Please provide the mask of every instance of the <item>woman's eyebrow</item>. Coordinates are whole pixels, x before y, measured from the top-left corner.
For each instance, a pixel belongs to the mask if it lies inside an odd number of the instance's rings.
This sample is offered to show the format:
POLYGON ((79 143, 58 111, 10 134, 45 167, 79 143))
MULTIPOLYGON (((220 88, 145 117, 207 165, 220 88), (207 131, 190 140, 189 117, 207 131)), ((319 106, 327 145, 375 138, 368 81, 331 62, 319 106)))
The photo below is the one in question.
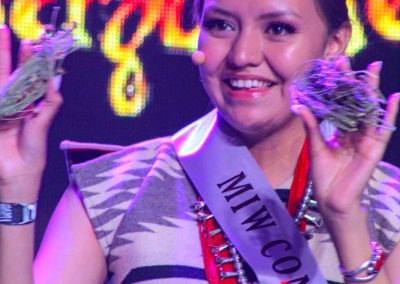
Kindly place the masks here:
POLYGON ((211 13, 209 12, 220 14, 225 16, 234 17, 236 18, 236 15, 232 12, 223 8, 216 6, 210 6, 206 8, 205 9, 205 13, 211 13))
MULTIPOLYGON (((285 10, 280 10, 276 11, 273 11, 265 13, 262 14, 257 17, 260 19, 267 19, 285 17, 291 16, 293 17, 300 18, 301 20, 302 16, 301 15, 293 11, 285 10)), ((217 6, 210 6, 205 8, 205 14, 208 13, 214 13, 234 18, 238 18, 240 17, 233 12, 217 6)))
POLYGON ((274 11, 261 14, 258 18, 261 19, 268 19, 275 18, 286 17, 290 16, 295 17, 301 19, 302 17, 301 15, 295 12, 286 10, 282 10, 280 11, 274 11))

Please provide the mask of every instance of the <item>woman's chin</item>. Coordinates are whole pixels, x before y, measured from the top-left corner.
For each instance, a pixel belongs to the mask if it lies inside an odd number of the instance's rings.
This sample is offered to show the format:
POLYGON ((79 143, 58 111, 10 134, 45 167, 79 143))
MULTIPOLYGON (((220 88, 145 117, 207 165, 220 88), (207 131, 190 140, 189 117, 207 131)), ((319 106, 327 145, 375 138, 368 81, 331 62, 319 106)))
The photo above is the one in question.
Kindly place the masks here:
POLYGON ((232 119, 226 120, 231 126, 243 136, 246 137, 251 138, 259 137, 267 135, 271 131, 268 129, 273 127, 271 123, 266 121, 262 122, 258 120, 253 120, 249 118, 250 119, 244 119, 236 120, 232 119))
POLYGON ((291 125, 297 128, 301 125, 301 121, 298 122, 299 119, 288 111, 288 115, 274 115, 266 116, 266 110, 262 114, 254 115, 249 115, 249 112, 241 113, 237 112, 233 113, 229 113, 229 115, 222 113, 222 116, 226 122, 243 136, 244 138, 254 140, 264 139, 270 136, 282 132, 279 131, 287 128, 294 129, 289 125, 291 125))

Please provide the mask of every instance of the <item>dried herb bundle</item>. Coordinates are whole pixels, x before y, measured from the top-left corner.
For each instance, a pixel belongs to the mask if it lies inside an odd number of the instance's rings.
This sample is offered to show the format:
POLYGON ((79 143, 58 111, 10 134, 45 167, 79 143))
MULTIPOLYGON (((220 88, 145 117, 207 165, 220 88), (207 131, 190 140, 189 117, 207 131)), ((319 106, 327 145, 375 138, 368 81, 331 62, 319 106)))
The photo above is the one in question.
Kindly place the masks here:
MULTIPOLYGON (((15 115, 25 111, 30 112, 26 108, 43 96, 46 92, 50 82, 53 77, 61 73, 61 62, 67 55, 79 48, 76 45, 77 40, 73 39, 72 32, 76 25, 71 28, 52 32, 48 32, 41 37, 40 42, 36 47, 34 55, 24 64, 19 68, 14 71, 5 86, 0 90, 0 120, 15 119, 15 115)), ((20 118, 24 116, 16 116, 20 118)))
POLYGON ((335 58, 327 61, 321 60, 314 60, 309 62, 309 66, 303 74, 293 81, 291 88, 291 98, 293 104, 300 104, 308 106, 315 116, 321 121, 327 121, 331 123, 341 132, 354 132, 366 125, 370 125, 377 126, 393 130, 394 127, 384 122, 384 118, 385 110, 380 106, 386 104, 386 100, 382 94, 376 90, 372 90, 366 79, 372 75, 367 71, 355 71, 345 72, 338 69, 338 59, 335 58))

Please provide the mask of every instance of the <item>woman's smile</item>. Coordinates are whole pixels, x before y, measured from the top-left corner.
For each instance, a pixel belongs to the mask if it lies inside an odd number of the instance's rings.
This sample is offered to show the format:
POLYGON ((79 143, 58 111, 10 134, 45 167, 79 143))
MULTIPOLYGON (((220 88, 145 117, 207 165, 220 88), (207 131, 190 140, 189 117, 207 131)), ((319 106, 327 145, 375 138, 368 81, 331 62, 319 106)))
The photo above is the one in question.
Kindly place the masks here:
POLYGON ((259 75, 249 74, 237 74, 233 75, 224 76, 223 80, 223 93, 227 95, 231 99, 245 100, 256 99, 260 98, 267 95, 273 86, 275 86, 277 83, 269 79, 259 75))

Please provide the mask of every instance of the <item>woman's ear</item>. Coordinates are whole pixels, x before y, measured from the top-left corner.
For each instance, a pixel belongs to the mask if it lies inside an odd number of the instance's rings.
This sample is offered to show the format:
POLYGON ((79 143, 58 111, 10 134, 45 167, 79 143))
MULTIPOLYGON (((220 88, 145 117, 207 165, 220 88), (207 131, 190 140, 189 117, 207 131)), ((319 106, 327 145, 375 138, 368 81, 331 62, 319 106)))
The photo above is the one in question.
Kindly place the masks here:
POLYGON ((335 56, 343 55, 345 52, 351 38, 352 31, 351 24, 348 22, 342 25, 339 29, 331 34, 328 39, 327 45, 325 51, 325 58, 329 58, 335 56))

